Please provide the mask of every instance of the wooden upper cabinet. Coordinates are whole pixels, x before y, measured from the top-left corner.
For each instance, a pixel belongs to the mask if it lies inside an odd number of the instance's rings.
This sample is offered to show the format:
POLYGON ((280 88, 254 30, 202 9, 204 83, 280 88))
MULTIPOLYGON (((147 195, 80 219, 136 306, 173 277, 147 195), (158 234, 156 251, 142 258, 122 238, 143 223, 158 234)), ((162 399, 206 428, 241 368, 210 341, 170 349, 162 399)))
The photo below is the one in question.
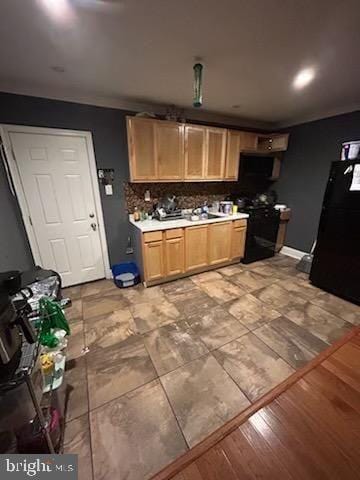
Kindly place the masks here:
POLYGON ((224 180, 231 180, 236 181, 238 178, 239 165, 240 149, 240 144, 241 132, 233 130, 227 130, 227 145, 226 152, 225 171, 224 180))
POLYGON ((224 176, 226 148, 227 130, 219 128, 206 127, 206 159, 205 174, 204 178, 207 180, 222 180, 224 176))
POLYGON ((206 130, 203 126, 185 125, 185 169, 184 178, 187 180, 202 180, 205 174, 206 152, 206 130))
POLYGON ((258 135, 258 150, 263 152, 268 151, 273 151, 277 152, 286 151, 288 146, 288 142, 289 134, 279 134, 273 133, 275 134, 262 134, 258 135))
POLYGON ((219 263, 225 262, 229 260, 231 255, 231 242, 232 226, 232 222, 220 222, 218 223, 214 223, 209 225, 209 240, 208 244, 209 258, 209 264, 212 265, 219 263))
MULTIPOLYGON (((127 117, 128 144, 129 154, 130 178, 131 182, 175 182, 183 180, 190 181, 236 181, 238 177, 239 156, 242 151, 255 151, 262 152, 269 151, 280 152, 287 149, 288 135, 275 133, 263 134, 198 125, 184 124, 160 120, 137 117, 127 117)), ((277 179, 280 171, 277 166, 272 178, 277 179)))
POLYGON ((240 150, 243 151, 256 151, 258 146, 258 135, 257 133, 249 132, 239 132, 240 134, 240 150))
POLYGON ((155 123, 155 145, 158 179, 161 180, 181 180, 184 176, 183 162, 184 152, 184 137, 183 133, 184 127, 182 124, 167 122, 159 122, 161 121, 155 123))
POLYGON ((155 156, 155 124, 152 120, 133 117, 127 117, 127 124, 129 157, 130 177, 131 181, 140 181, 157 180, 157 168, 155 156))

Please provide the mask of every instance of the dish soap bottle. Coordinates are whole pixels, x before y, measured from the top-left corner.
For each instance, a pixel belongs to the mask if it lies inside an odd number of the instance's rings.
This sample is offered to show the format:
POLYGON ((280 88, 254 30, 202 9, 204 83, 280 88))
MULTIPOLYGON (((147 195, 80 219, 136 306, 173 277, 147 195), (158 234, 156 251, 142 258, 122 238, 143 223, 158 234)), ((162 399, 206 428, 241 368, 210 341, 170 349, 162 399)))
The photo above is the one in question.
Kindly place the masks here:
POLYGON ((136 221, 140 221, 140 213, 137 207, 136 208, 135 206, 133 215, 134 221, 138 222, 136 221))

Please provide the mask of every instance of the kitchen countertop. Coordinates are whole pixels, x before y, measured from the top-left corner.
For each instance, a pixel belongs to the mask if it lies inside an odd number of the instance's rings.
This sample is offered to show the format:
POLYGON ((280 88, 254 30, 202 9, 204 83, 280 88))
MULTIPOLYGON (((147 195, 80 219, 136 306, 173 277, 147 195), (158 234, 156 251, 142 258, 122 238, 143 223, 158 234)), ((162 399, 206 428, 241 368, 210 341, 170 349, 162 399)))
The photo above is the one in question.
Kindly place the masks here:
POLYGON ((204 220, 192 221, 184 219, 180 219, 164 221, 160 221, 156 219, 134 222, 133 215, 129 215, 129 221, 142 232, 146 232, 164 230, 178 228, 182 228, 199 225, 215 223, 227 221, 232 221, 242 219, 246 219, 250 216, 244 213, 238 213, 230 215, 223 214, 217 213, 218 218, 213 218, 204 220))

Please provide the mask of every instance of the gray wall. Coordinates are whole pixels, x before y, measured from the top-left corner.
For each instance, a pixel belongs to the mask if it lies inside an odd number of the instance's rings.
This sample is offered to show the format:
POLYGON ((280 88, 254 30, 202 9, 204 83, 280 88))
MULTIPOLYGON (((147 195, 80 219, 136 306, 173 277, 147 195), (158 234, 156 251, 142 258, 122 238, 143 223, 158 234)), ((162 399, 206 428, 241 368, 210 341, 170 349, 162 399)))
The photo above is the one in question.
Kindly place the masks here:
MULTIPOLYGON (((105 196, 101 188, 102 203, 111 264, 128 259, 125 252, 129 228, 125 206, 123 184, 129 178, 125 117, 128 112, 120 110, 4 93, 0 93, 0 123, 4 123, 92 131, 96 160, 98 168, 115 168, 114 196, 105 196)), ((280 180, 274 186, 279 194, 279 200, 288 204, 293 210, 293 216, 289 225, 286 244, 294 248, 306 251, 310 249, 312 242, 316 235, 323 195, 331 161, 338 159, 342 142, 360 138, 360 112, 352 113, 300 125, 287 129, 290 133, 289 148, 285 156, 280 180)), ((17 202, 10 194, 2 165, 0 165, 0 271, 11 268, 25 269, 34 264, 23 225, 17 202)))
MULTIPOLYGON (((103 108, 72 103, 18 95, 0 93, 0 123, 3 123, 92 131, 96 160, 98 168, 115 168, 114 196, 105 196, 101 187, 102 204, 111 265, 126 259, 125 251, 129 227, 125 208, 123 188, 123 181, 127 181, 129 176, 125 117, 128 113, 117 109, 103 108)), ((2 164, 0 170, 0 271, 12 268, 25 269, 33 266, 33 261, 22 221, 17 202, 10 194, 2 164)))
POLYGON ((309 251, 313 241, 316 238, 323 197, 328 176, 331 162, 340 159, 341 144, 346 141, 355 140, 360 140, 360 111, 355 112, 295 126, 285 130, 290 133, 289 146, 284 158, 280 179, 274 186, 279 194, 279 201, 286 203, 292 208, 293 214, 288 229, 285 245, 304 251, 309 251))

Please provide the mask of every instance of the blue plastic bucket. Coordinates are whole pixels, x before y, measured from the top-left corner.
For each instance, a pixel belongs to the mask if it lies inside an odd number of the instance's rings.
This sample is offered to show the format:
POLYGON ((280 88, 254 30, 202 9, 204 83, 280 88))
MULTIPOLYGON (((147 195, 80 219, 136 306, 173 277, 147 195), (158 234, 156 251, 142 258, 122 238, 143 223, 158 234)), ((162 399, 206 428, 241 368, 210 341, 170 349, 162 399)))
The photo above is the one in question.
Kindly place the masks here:
POLYGON ((127 288, 135 285, 140 282, 140 273, 137 266, 135 262, 123 262, 112 266, 113 280, 116 286, 120 288, 127 288))

